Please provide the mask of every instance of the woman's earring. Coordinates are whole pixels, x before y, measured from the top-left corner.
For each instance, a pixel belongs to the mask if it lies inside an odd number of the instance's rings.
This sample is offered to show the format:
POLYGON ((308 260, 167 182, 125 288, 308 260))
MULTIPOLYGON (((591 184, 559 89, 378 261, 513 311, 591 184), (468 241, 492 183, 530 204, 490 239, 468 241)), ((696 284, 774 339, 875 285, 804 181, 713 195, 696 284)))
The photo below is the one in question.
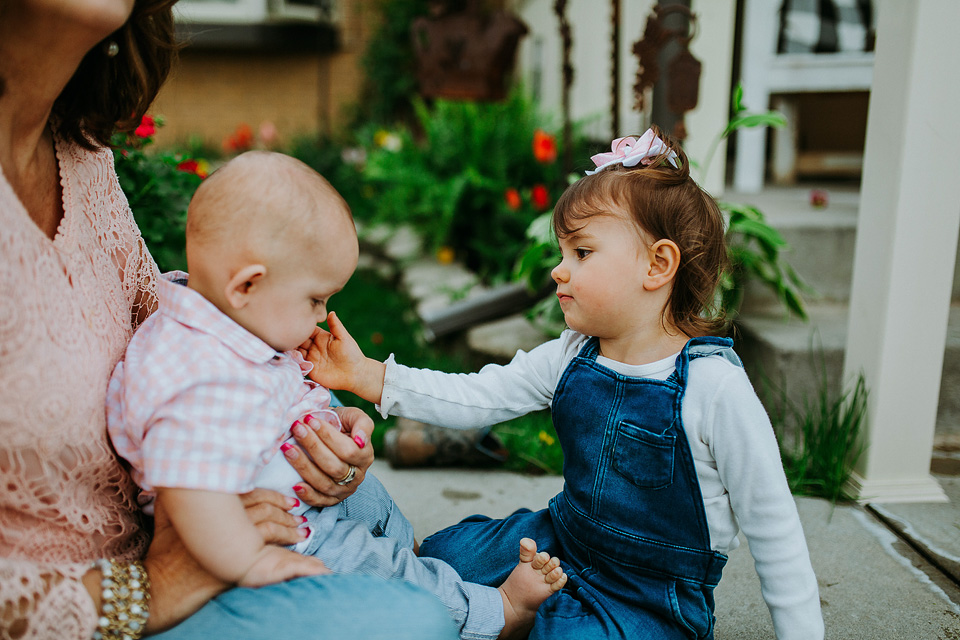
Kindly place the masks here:
POLYGON ((115 40, 111 40, 104 44, 104 50, 105 54, 108 58, 112 58, 116 56, 119 52, 119 45, 115 40))

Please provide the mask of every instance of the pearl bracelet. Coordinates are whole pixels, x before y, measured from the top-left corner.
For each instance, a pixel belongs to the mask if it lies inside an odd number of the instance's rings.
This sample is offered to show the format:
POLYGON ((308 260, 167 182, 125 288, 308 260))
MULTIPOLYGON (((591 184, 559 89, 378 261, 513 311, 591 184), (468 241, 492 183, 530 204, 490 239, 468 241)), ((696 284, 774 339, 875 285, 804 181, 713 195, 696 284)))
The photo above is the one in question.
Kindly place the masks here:
POLYGON ((149 579, 142 563, 137 561, 125 565, 114 560, 100 559, 93 562, 93 567, 101 572, 102 603, 98 625, 92 636, 93 640, 138 640, 143 634, 149 612, 149 579))

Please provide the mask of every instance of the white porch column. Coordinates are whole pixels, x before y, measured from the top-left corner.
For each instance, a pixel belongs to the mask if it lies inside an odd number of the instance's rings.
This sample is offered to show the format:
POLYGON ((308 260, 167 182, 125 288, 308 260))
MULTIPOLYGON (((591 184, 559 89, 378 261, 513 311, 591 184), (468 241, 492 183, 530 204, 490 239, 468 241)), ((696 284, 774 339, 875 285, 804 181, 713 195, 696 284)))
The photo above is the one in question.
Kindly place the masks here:
MULTIPOLYGON (((689 137, 685 144, 685 149, 689 157, 701 163, 706 162, 710 146, 715 138, 727 125, 731 98, 730 87, 733 60, 736 4, 736 0, 692 0, 691 7, 698 17, 699 33, 691 43, 691 52, 702 62, 702 72, 700 80, 698 106, 684 116, 689 137)), ((716 148, 707 174, 702 176, 696 171, 692 172, 702 187, 715 197, 722 196, 725 186, 727 140, 722 140, 716 148)))
POLYGON ((874 81, 870 100, 844 376, 848 381, 860 371, 865 372, 868 391, 866 450, 857 467, 852 488, 863 502, 946 501, 946 495, 929 473, 960 217, 960 82, 955 81, 960 59, 956 28, 960 21, 960 3, 955 0, 881 0, 878 4, 878 31, 874 81))

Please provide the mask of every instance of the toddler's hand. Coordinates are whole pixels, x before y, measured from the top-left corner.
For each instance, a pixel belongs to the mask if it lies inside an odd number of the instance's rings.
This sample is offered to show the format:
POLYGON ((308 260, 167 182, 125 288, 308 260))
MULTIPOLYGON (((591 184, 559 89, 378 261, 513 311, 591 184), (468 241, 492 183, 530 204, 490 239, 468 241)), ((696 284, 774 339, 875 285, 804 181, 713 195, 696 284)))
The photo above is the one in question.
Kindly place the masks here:
POLYGON ((379 401, 383 375, 381 363, 366 358, 356 342, 333 311, 327 317, 329 332, 318 327, 309 339, 298 348, 306 360, 315 366, 308 376, 315 382, 325 387, 337 390, 347 390, 374 402, 379 401), (369 396, 375 392, 374 398, 369 396))
POLYGON ((238 585, 249 587, 259 587, 300 577, 331 573, 319 559, 309 556, 304 556, 290 550, 266 544, 259 553, 254 563, 240 581, 238 585))

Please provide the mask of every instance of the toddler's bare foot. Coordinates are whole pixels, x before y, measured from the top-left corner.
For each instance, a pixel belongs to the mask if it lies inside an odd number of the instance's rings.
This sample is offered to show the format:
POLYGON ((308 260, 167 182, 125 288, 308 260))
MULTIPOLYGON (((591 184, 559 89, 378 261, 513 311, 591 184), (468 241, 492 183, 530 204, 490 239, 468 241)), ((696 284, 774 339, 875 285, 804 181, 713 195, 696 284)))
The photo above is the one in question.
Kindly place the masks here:
POLYGON ((563 587, 567 580, 567 576, 559 566, 559 559, 544 552, 537 553, 536 542, 529 538, 524 538, 520 540, 519 563, 499 588, 504 606, 505 625, 499 637, 504 639, 525 636, 532 627, 537 609, 548 597, 563 587))

